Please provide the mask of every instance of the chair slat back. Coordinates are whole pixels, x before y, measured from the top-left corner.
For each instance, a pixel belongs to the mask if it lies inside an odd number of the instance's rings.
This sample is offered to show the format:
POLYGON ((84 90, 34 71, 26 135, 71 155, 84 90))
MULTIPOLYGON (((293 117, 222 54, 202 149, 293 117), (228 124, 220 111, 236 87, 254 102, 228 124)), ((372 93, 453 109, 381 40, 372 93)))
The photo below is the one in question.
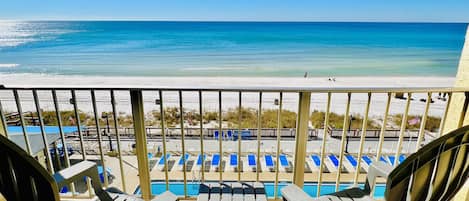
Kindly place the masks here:
POLYGON ((452 198, 463 185, 469 174, 469 161, 468 157, 469 143, 469 125, 453 131, 448 134, 433 141, 423 147, 417 152, 411 155, 401 164, 392 171, 388 177, 385 195, 386 200, 448 200, 452 198))
MULTIPOLYGON (((447 184, 447 189, 457 189, 461 188, 464 184, 464 183, 469 176, 469 140, 469 134, 466 134, 460 138, 456 139, 456 143, 459 141, 462 145, 457 148, 457 153, 454 154, 453 161, 454 164, 452 170, 453 170, 449 176, 449 180, 447 181, 452 181, 447 184)), ((449 199, 453 197, 454 197, 457 192, 458 191, 454 191, 454 192, 447 193, 443 196, 445 199, 449 199)))
POLYGON ((32 157, 17 145, 5 137, 0 135, 0 193, 8 200, 30 200, 34 201, 51 200, 59 200, 59 195, 57 186, 54 180, 44 168, 32 157))

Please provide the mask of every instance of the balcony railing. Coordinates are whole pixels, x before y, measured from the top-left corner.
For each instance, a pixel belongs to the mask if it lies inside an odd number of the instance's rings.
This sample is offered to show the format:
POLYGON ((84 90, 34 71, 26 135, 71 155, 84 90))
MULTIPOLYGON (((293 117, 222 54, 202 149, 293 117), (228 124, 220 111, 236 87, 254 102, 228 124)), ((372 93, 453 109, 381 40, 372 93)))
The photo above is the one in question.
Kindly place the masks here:
MULTIPOLYGON (((37 157, 51 173, 78 161, 85 160, 96 160, 102 168, 104 186, 115 186, 131 194, 138 186, 138 192, 147 200, 159 190, 152 187, 152 181, 161 181, 165 189, 173 190, 174 181, 182 182, 182 192, 174 192, 185 198, 193 196, 190 185, 205 181, 256 181, 271 182, 274 188, 270 198, 279 198, 279 183, 292 182, 300 186, 305 182, 313 182, 318 186, 314 194, 319 195, 327 191, 321 188, 326 183, 333 183, 336 191, 342 184, 350 185, 364 182, 368 161, 364 159, 381 160, 386 154, 388 162, 396 166, 401 158, 416 151, 424 144, 441 135, 448 115, 449 103, 453 94, 464 93, 469 89, 453 88, 318 88, 270 88, 266 87, 222 88, 196 88, 120 87, 0 86, 0 118, 5 134, 11 138, 19 133, 11 133, 9 122, 17 122, 22 138, 19 142, 27 152, 37 157), (296 112, 296 126, 292 128, 283 128, 284 109, 296 112), (312 128, 310 115, 313 109, 324 111, 324 117, 320 128, 312 128), (432 131, 425 130, 428 114, 435 114, 441 119, 439 128, 432 131), (263 117, 265 108, 276 110, 273 127, 265 128, 263 117), (343 114, 342 126, 331 127, 331 110, 343 114), (362 125, 357 129, 350 130, 351 113, 360 113, 362 125), (418 129, 409 131, 409 112, 419 116, 418 129), (247 119, 243 114, 243 108, 254 108, 256 119, 247 119), (367 125, 371 119, 378 122, 380 129, 370 132, 367 125), (229 109, 239 116, 230 122, 224 118, 229 109), (400 114, 400 126, 389 121, 391 115, 400 114), (257 122, 257 128, 244 128, 242 123, 248 121, 257 122), (447 94, 447 98, 432 104, 437 94, 447 94), (167 107, 177 108, 175 117, 165 113, 167 107), (216 118, 211 121, 204 119, 204 113, 216 114, 216 118), (71 154, 66 147, 74 147, 79 154, 71 154), (48 126, 56 126, 58 132, 47 131, 48 126), (406 98, 396 99, 392 98, 397 94, 405 94, 406 98), (125 120, 130 121, 130 128, 120 125, 125 120), (109 166, 113 170, 118 170, 118 174, 110 176, 109 166), (42 136, 31 141, 33 133, 42 136), (38 133, 28 130, 35 127, 39 128, 38 133), (67 133, 66 128, 73 127, 77 129, 67 133), (34 153, 38 143, 41 151, 34 153), (56 134, 57 138, 49 138, 51 134, 56 134), (169 125, 169 118, 176 123, 169 125), (83 119, 84 114, 92 114, 83 119), (150 123, 148 118, 156 118, 150 123), (184 153, 190 154, 187 159, 184 153)), ((81 188, 78 181, 67 189, 73 193, 64 195, 80 198, 82 193, 88 194, 89 185, 81 188)))

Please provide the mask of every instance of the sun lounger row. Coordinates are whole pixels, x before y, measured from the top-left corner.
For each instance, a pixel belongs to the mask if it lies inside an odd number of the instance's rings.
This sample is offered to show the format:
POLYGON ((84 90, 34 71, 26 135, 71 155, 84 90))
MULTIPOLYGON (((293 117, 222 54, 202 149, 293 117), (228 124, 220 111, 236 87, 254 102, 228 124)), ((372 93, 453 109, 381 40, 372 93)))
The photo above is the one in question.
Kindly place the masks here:
MULTIPOLYGON (((186 164, 186 171, 202 171, 208 172, 212 171, 217 172, 222 171, 226 172, 249 171, 256 172, 258 167, 260 167, 259 172, 275 172, 276 156, 267 153, 258 159, 256 154, 249 154, 240 157, 238 154, 234 153, 221 157, 219 154, 203 155, 192 156, 187 153, 182 156, 173 157, 169 154, 160 158, 157 164, 159 170, 164 171, 165 164, 165 157, 168 163, 168 171, 173 171, 177 170, 182 171, 184 163, 186 164), (206 167, 202 170, 202 164, 206 167), (238 170, 239 166, 242 168, 238 170), (191 157, 196 159, 195 161, 191 157)), ((354 155, 346 154, 343 160, 342 172, 355 172, 360 161, 361 165, 359 172, 366 173, 369 166, 375 159, 367 155, 363 155, 360 160, 354 155)), ((325 155, 323 170, 324 173, 335 172, 339 170, 339 156, 332 154, 325 155)), ((305 172, 312 172, 320 170, 321 162, 321 158, 319 154, 311 154, 305 164, 305 172)), ((284 153, 279 156, 279 171, 284 172, 292 172, 292 162, 284 153)), ((396 162, 396 157, 393 155, 384 155, 379 157, 379 160, 392 165, 396 162)), ((405 155, 399 155, 397 162, 400 163, 405 160, 405 155)))
MULTIPOLYGON (((358 164, 359 160, 355 156, 348 154, 346 154, 344 160, 342 170, 344 172, 354 172, 358 166, 358 164)), ((326 157, 330 162, 325 161, 327 162, 324 163, 326 167, 324 168, 328 168, 328 166, 333 166, 329 169, 333 171, 337 171, 339 167, 339 159, 336 155, 330 154, 326 157)), ((373 161, 373 159, 366 155, 363 155, 361 160, 360 161, 362 165, 360 170, 357 170, 364 173, 366 173, 369 166, 373 161)), ((395 156, 393 155, 390 155, 386 156, 380 156, 379 160, 389 164, 394 165, 395 160, 395 156)), ((312 155, 311 158, 314 163, 315 167, 320 167, 320 157, 317 155, 312 155)), ((398 163, 402 163, 405 159, 405 155, 400 155, 399 158, 398 163)))
POLYGON ((232 183, 203 183, 199 185, 199 193, 196 201, 267 201, 267 197, 264 185, 260 182, 248 183, 241 183, 236 182, 232 183))

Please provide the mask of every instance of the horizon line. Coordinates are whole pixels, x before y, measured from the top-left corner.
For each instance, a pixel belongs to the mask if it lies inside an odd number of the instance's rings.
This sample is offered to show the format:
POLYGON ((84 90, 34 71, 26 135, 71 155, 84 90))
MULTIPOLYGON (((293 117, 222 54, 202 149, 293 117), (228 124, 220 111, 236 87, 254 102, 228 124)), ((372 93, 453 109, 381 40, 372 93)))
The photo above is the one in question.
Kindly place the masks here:
POLYGON ((112 21, 145 22, 258 22, 279 23, 283 22, 298 23, 310 23, 314 22, 321 23, 464 23, 468 25, 469 21, 392 21, 382 20, 384 21, 372 20, 368 21, 364 20, 322 20, 324 21, 318 20, 201 20, 197 19, 191 20, 192 19, 187 20, 183 19, 162 19, 128 18, 122 18, 110 19, 106 18, 86 19, 64 19, 48 18, 50 19, 44 18, 46 19, 0 19, 0 21, 27 21, 31 22, 50 21, 56 21, 58 22, 63 21, 67 21, 71 22, 76 21, 76 22, 81 21, 112 21))

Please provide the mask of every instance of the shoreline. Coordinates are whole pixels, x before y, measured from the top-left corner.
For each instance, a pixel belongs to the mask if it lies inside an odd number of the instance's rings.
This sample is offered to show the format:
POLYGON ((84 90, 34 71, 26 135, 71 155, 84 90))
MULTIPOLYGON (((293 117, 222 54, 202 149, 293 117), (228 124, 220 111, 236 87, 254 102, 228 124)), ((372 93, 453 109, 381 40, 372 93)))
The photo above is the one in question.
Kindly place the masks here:
POLYGON ((0 85, 65 85, 81 84, 90 85, 99 84, 123 86, 128 85, 136 86, 141 85, 149 85, 157 87, 161 87, 171 85, 174 87, 180 87, 176 81, 188 84, 199 84, 199 86, 241 86, 261 86, 268 87, 277 86, 281 87, 294 86, 305 87, 313 84, 323 87, 351 87, 347 84, 353 83, 355 87, 413 87, 452 87, 456 77, 446 76, 338 76, 296 77, 241 77, 211 76, 117 76, 61 75, 26 73, 0 73, 0 85), (329 81, 328 78, 335 78, 335 81, 329 81))

